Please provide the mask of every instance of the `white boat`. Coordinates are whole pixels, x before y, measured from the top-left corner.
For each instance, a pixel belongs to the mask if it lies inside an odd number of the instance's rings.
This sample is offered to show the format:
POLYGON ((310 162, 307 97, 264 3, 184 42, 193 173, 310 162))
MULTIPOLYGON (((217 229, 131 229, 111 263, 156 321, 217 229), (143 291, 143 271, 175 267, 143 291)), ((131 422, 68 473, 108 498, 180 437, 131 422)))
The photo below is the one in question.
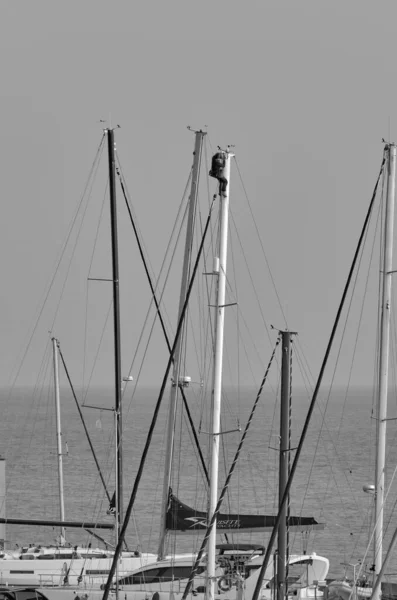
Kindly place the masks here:
MULTIPOLYGON (((87 581, 100 584, 108 574, 113 560, 113 552, 104 551, 99 548, 95 549, 82 547, 72 548, 50 546, 42 547, 31 546, 25 553, 23 548, 20 555, 17 559, 14 552, 11 556, 6 553, 0 562, 0 580, 2 585, 33 586, 55 586, 68 584, 77 586, 83 578, 87 581)), ((119 572, 125 574, 156 559, 156 555, 123 552, 119 562, 119 572)))
MULTIPOLYGON (((245 597, 251 597, 263 559, 264 549, 240 545, 225 544, 217 546, 215 575, 216 577, 215 594, 220 597, 224 596, 230 598, 237 597, 237 588, 236 583, 239 579, 243 586, 245 597)), ((192 559, 159 561, 140 569, 119 580, 119 592, 135 592, 139 591, 182 594, 188 581, 193 564, 192 559)), ((288 561, 288 597, 301 598, 322 596, 322 589, 318 584, 319 580, 324 588, 330 562, 325 558, 312 553, 303 555, 290 555, 288 561)), ((270 600, 273 596, 277 583, 274 576, 274 566, 272 562, 268 567, 262 585, 261 598, 270 600)), ((206 555, 201 563, 192 585, 191 592, 194 596, 204 592, 207 585, 206 555)))
MULTIPOLYGON (((119 580, 117 592, 124 600, 161 599, 167 600, 174 598, 179 600, 182 596, 190 575, 196 556, 175 557, 157 562, 135 571, 119 580)), ((238 589, 235 584, 239 579, 243 586, 244 598, 251 598, 263 559, 264 548, 251 546, 247 544, 238 545, 224 544, 217 547, 215 594, 217 598, 238 598, 238 589)), ((288 598, 322 598, 325 581, 329 567, 329 560, 314 553, 300 555, 290 555, 288 562, 288 598)), ((189 597, 204 597, 208 581, 207 568, 207 555, 202 560, 194 581, 189 597)), ((269 564, 262 586, 260 597, 264 600, 272 600, 277 583, 274 576, 273 564, 269 564)), ((100 586, 82 586, 73 590, 74 594, 85 600, 94 600, 102 598, 104 585, 100 586)), ((72 590, 58 587, 53 589, 40 588, 39 592, 51 600, 64 600, 66 593, 72 590)), ((112 588, 109 593, 112 599, 116 594, 116 588, 112 588)))

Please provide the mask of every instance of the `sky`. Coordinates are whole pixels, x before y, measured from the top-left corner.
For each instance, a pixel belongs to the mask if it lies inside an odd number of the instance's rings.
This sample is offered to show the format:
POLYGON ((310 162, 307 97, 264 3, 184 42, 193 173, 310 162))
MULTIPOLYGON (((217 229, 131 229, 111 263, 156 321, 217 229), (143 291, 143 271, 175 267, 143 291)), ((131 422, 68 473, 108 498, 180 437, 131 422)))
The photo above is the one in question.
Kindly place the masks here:
MULTIPOLYGON (((336 0, 196 2, 180 1, 157 2, 85 0, 67 2, 2 0, 0 28, 2 142, 0 148, 2 207, 0 238, 2 289, 0 300, 0 385, 9 385, 26 347, 45 290, 82 193, 102 134, 101 118, 117 125, 117 147, 143 236, 155 271, 159 270, 191 162, 194 138, 186 127, 206 128, 212 149, 232 143, 289 327, 298 331, 313 373, 317 373, 382 158, 382 138, 397 139, 397 80, 395 76, 397 6, 393 1, 336 0)), ((149 299, 139 293, 144 284, 134 258, 132 302, 126 322, 142 319, 149 299)), ((34 382, 35 359, 27 357, 20 375, 20 384, 34 382)), ((77 333, 77 327, 60 314, 57 334, 77 333)), ((73 369, 78 367, 72 336, 65 341, 73 369)), ((255 271, 264 267, 247 240, 247 251, 255 271)), ((268 322, 281 326, 280 315, 269 300, 268 322)), ((373 372, 369 363, 355 383, 369 383, 373 372)), ((154 365, 167 359, 163 348, 150 355, 154 365)), ((98 374, 97 383, 108 382, 111 366, 98 374)), ((241 233, 249 236, 248 227, 241 216, 241 233)), ((339 374, 341 384, 348 374, 347 368, 339 374)), ((151 383, 150 369, 142 381, 151 383)))

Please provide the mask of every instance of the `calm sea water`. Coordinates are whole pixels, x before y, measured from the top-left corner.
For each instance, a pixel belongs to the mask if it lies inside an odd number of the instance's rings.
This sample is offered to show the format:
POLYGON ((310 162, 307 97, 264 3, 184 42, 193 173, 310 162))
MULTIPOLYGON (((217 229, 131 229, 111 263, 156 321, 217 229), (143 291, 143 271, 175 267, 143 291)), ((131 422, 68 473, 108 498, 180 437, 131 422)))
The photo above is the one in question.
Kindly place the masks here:
MULTIPOLYGON (((307 438, 291 494, 291 513, 314 517, 325 525, 325 530, 312 533, 308 539, 300 534, 291 534, 290 543, 292 551, 313 550, 329 558, 331 563, 330 576, 344 575, 343 563, 356 563, 364 557, 371 529, 373 498, 362 491, 363 485, 373 482, 374 448, 374 421, 371 417, 372 394, 367 390, 354 390, 347 398, 341 393, 320 397, 307 438)), ((55 422, 52 391, 43 389, 19 389, 10 394, 3 390, 1 397, 2 412, 0 453, 6 459, 7 479, 6 513, 9 518, 59 518, 59 513, 55 422)), ((260 404, 233 480, 228 501, 224 508, 243 513, 275 514, 277 501, 278 439, 278 410, 271 397, 265 395, 260 404)), ((65 390, 62 394, 62 430, 64 461, 65 510, 67 519, 112 521, 106 514, 108 504, 72 396, 65 390)), ((165 398, 154 433, 127 536, 130 547, 155 552, 158 539, 167 415, 165 398)), ((157 397, 157 391, 145 389, 124 400, 124 432, 123 447, 124 469, 124 500, 127 505, 138 468, 157 397)), ((174 492, 185 503, 203 511, 206 504, 206 486, 197 464, 197 458, 184 414, 179 413, 175 447, 174 492)), ((241 435, 236 429, 244 426, 255 396, 255 390, 245 390, 238 396, 232 392, 225 397, 223 429, 232 432, 222 436, 220 478, 222 482, 241 435)), ((83 412, 89 433, 111 494, 114 488, 113 411, 85 408, 83 412)), ((52 543, 58 535, 57 529, 49 527, 7 526, 6 538, 9 548, 16 543, 52 543)), ((197 428, 205 457, 208 450, 207 409, 201 400, 199 390, 188 390, 188 399, 197 428)), ((296 448, 309 403, 306 394, 296 394, 293 400, 291 447, 296 448)), ((110 409, 113 402, 111 390, 98 389, 85 400, 88 404, 110 409)), ((397 459, 394 441, 394 421, 390 423, 388 448, 388 482, 392 480, 397 459)), ((393 514, 396 490, 392 484, 386 517, 386 545, 390 539, 395 525, 393 514)), ((180 536, 169 543, 169 550, 189 551, 200 542, 189 536, 180 536)), ((68 539, 73 543, 90 541, 87 534, 77 530, 68 530, 68 539)), ((241 535, 239 540, 266 544, 269 534, 241 535)), ((397 573, 397 561, 393 558, 388 570, 390 574, 397 573)), ((364 562, 372 564, 370 553, 364 562)), ((104 537, 111 541, 111 534, 104 533, 104 537)))

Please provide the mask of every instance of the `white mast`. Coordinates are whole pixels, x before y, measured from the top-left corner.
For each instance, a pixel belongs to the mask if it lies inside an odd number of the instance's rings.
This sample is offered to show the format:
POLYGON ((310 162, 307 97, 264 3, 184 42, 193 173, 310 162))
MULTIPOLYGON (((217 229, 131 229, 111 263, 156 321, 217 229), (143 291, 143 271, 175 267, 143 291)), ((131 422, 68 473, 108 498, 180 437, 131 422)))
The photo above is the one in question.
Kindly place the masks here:
MULTIPOLYGON (((375 563, 374 578, 378 576, 382 567, 383 555, 383 521, 384 505, 386 432, 389 354, 390 325, 391 313, 392 269, 395 187, 396 165, 396 144, 391 144, 386 147, 388 168, 387 191, 387 197, 384 227, 384 252, 383 259, 380 339, 379 378, 379 394, 377 412, 377 443, 375 483, 376 487, 375 504, 375 534, 374 539, 375 563)), ((376 598, 380 598, 380 589, 376 598)))
MULTIPOLYGON (((210 470, 210 486, 208 520, 210 521, 216 509, 218 494, 218 475, 219 453, 220 419, 222 379, 223 346, 224 330, 227 249, 229 199, 230 187, 230 160, 233 155, 229 151, 217 153, 213 158, 211 175, 219 179, 220 197, 220 223, 219 258, 215 259, 214 271, 217 276, 217 293, 215 309, 215 337, 214 360, 214 373, 210 436, 211 459, 210 470), (219 166, 213 165, 218 156, 219 166)), ((208 557, 207 572, 208 576, 207 589, 207 600, 213 600, 215 595, 215 566, 216 544, 216 520, 208 541, 208 557)))
MULTIPOLYGON (((171 481, 171 471, 173 454, 174 436, 174 430, 177 400, 179 387, 183 336, 180 335, 175 348, 172 381, 168 419, 168 429, 164 475, 162 508, 158 554, 159 561, 164 557, 164 549, 166 530, 166 518, 168 503, 168 498, 171 481)), ((206 133, 200 130, 195 132, 195 139, 194 158, 192 172, 191 189, 189 199, 189 206, 184 257, 182 273, 178 315, 178 323, 184 307, 189 281, 190 270, 189 271, 193 240, 194 224, 198 192, 199 177, 203 140, 206 133)))
MULTIPOLYGON (((60 505, 60 517, 61 521, 65 521, 64 498, 63 471, 62 440, 60 407, 59 375, 58 358, 59 341, 55 338, 52 338, 53 350, 54 381, 55 397, 56 419, 57 454, 58 460, 59 497, 60 505)), ((61 526, 61 544, 64 544, 65 540, 65 528, 61 526)))

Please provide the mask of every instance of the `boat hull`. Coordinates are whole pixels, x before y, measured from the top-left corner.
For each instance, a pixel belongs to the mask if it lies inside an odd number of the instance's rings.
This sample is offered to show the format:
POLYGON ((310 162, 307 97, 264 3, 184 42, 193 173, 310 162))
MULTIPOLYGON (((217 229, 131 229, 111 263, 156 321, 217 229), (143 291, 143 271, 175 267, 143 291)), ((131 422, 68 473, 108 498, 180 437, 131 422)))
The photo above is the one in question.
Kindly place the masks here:
MULTIPOLYGON (((67 559, 61 558, 48 560, 44 559, 24 560, 13 559, 9 560, 0 560, 0 585, 45 586, 59 586, 64 585, 65 581, 70 585, 77 587, 82 576, 87 585, 101 584, 106 580, 112 564, 113 559, 110 555, 108 558, 83 558, 67 559)), ((156 560, 156 554, 143 554, 141 556, 125 557, 119 560, 118 576, 123 576, 156 560)))

